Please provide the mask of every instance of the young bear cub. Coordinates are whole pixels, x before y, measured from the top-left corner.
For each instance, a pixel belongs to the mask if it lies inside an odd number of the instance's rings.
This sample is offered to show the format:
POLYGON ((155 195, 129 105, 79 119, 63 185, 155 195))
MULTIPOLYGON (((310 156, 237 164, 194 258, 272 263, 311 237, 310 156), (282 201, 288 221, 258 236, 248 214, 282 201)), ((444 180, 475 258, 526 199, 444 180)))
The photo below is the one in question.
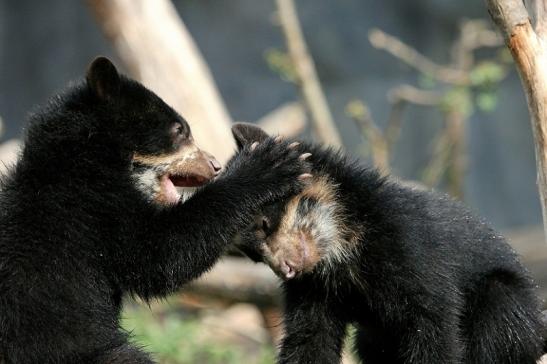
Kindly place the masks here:
POLYGON ((128 333, 118 327, 122 298, 127 295, 148 299, 165 296, 206 271, 216 262, 236 233, 250 223, 262 204, 297 193, 303 187, 299 176, 309 171, 299 152, 285 142, 268 139, 255 148, 246 148, 239 152, 220 176, 218 162, 194 143, 188 123, 157 96, 138 83, 120 75, 108 58, 98 58, 90 66, 86 78, 52 99, 49 104, 31 117, 22 154, 10 174, 3 179, 0 195, 0 363, 5 364, 123 364, 152 363, 150 356, 128 342, 128 333), (177 187, 188 189, 204 186, 192 196, 182 197, 177 187))
MULTIPOLYGON (((311 145, 299 145, 301 149, 311 152, 313 182, 300 193, 267 206, 250 227, 241 233, 241 249, 254 260, 266 262, 284 280, 286 333, 281 346, 279 363, 339 363, 346 326, 351 323, 357 326, 356 348, 363 363, 482 364, 533 364, 543 354, 544 332, 533 284, 513 251, 504 239, 483 221, 472 215, 468 209, 444 195, 410 188, 380 175, 376 170, 363 168, 338 153, 311 145)), ((269 137, 258 128, 245 124, 233 126, 233 133, 240 147, 269 137)))

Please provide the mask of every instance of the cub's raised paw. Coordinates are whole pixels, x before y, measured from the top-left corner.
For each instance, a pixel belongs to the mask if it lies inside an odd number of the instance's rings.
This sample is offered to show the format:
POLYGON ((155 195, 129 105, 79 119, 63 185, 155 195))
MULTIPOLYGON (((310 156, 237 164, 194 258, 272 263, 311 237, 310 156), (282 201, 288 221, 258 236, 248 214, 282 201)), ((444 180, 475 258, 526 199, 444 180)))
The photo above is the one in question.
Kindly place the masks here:
POLYGON ((259 128, 251 124, 238 123, 231 128, 239 149, 238 153, 232 159, 227 166, 228 172, 245 178, 251 175, 257 187, 265 188, 272 198, 279 198, 298 193, 312 177, 310 172, 311 167, 307 160, 312 154, 300 150, 298 142, 284 140, 281 136, 271 137, 259 128))

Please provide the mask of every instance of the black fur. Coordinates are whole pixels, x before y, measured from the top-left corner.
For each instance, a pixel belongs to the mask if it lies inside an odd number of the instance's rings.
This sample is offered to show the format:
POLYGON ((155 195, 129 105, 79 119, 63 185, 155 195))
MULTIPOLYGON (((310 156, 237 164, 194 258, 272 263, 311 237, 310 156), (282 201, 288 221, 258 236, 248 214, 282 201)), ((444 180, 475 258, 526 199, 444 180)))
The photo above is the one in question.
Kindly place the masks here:
POLYGON ((146 300, 167 295, 210 268, 217 260, 235 233, 249 223, 261 204, 298 192, 302 185, 296 178, 306 170, 296 151, 287 148, 287 144, 266 140, 255 149, 245 148, 237 154, 220 177, 205 186, 186 202, 170 206, 160 206, 152 202, 134 185, 132 157, 136 153, 153 156, 174 152, 180 145, 193 141, 187 122, 155 95, 136 82, 119 75, 109 60, 98 59, 91 67, 86 80, 79 82, 53 98, 46 107, 31 116, 24 148, 17 164, 2 183, 0 195, 0 362, 7 364, 43 363, 153 363, 148 355, 127 342, 128 334, 120 330, 118 322, 122 299, 126 294, 140 296, 146 300))
MULTIPOLYGON (((279 363, 338 363, 347 324, 357 325, 356 349, 363 363, 532 364, 543 354, 544 330, 533 284, 514 252, 503 238, 484 221, 476 217, 463 205, 442 194, 410 188, 389 178, 381 177, 377 171, 361 167, 341 154, 312 145, 299 146, 313 154, 309 159, 314 176, 325 176, 336 193, 336 201, 344 212, 338 223, 361 235, 354 244, 348 244, 346 260, 334 265, 327 265, 325 255, 311 273, 304 273, 283 283, 286 298, 285 317, 286 334, 282 342, 279 363)), ((244 249, 256 257, 263 253, 263 246, 272 234, 256 224, 242 234, 244 249)), ((286 213, 282 201, 274 214, 265 209, 262 216, 270 227, 286 213)), ((306 207, 314 209, 314 205, 300 202, 298 214, 306 214, 306 207)))

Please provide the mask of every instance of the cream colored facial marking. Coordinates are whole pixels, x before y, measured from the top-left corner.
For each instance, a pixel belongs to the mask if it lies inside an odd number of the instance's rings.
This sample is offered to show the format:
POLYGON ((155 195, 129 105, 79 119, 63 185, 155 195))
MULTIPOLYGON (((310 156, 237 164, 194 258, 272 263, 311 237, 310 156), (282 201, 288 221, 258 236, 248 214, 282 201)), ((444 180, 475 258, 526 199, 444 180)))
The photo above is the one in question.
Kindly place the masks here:
POLYGON ((279 271, 280 259, 291 260, 305 259, 302 268, 304 273, 312 271, 319 262, 323 262, 321 273, 332 271, 335 265, 347 263, 353 254, 353 247, 361 234, 349 230, 345 221, 343 207, 337 202, 336 187, 325 177, 314 177, 313 181, 297 196, 291 199, 286 205, 283 217, 276 232, 266 239, 264 255, 269 264, 274 270, 279 271), (318 203, 303 214, 298 209, 300 202, 306 198, 312 199, 318 203))
POLYGON ((133 158, 133 162, 140 165, 133 173, 136 187, 150 200, 162 205, 170 205, 176 200, 183 202, 190 198, 196 191, 198 187, 177 187, 165 189, 166 184, 161 180, 173 176, 197 175, 209 180, 212 176, 208 159, 200 149, 193 143, 183 146, 174 153, 159 155, 143 155, 138 153, 134 153, 133 158))

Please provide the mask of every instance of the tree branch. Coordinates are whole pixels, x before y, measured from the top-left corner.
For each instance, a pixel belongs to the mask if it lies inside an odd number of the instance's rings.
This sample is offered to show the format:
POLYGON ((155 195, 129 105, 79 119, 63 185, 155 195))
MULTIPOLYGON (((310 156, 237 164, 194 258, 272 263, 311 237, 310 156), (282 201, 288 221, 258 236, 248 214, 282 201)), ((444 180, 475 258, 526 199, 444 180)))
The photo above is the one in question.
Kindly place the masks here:
POLYGON ((516 26, 523 25, 529 22, 529 15, 522 1, 506 0, 485 0, 488 8, 488 11, 494 22, 501 31, 506 40, 512 36, 513 31, 516 26))
POLYGON ((436 79, 449 84, 468 84, 468 74, 459 70, 439 65, 435 63, 398 39, 378 29, 372 29, 369 34, 369 39, 372 45, 376 48, 384 50, 401 60, 410 66, 425 74, 430 75, 436 79))
POLYGON ((439 92, 420 89, 410 85, 403 84, 389 91, 388 96, 389 101, 393 103, 402 100, 409 102, 413 104, 425 106, 436 106, 441 102, 442 98, 439 92))
POLYGON ((538 185, 542 208, 544 227, 547 233, 547 41, 544 37, 545 7, 545 0, 536 0, 535 4, 528 1, 529 5, 536 14, 541 16, 536 23, 538 33, 535 32, 530 21, 528 12, 521 0, 485 0, 492 18, 501 31, 512 54, 521 79, 526 96, 530 114, 535 144, 535 149, 538 178, 538 185))
POLYGON ((388 92, 388 99, 391 105, 391 109, 388 120, 387 125, 385 129, 384 134, 386 140, 388 153, 391 154, 393 150, 394 146, 400 135, 402 124, 403 111, 407 103, 424 106, 437 106, 442 99, 437 92, 424 90, 408 85, 403 84, 403 85, 398 86, 388 92))
POLYGON ((313 127, 317 135, 322 142, 335 146, 341 146, 342 144, 340 136, 334 122, 324 94, 321 88, 320 84, 313 61, 307 49, 298 18, 293 0, 276 0, 280 22, 286 41, 289 55, 293 64, 299 85, 306 105, 311 115, 311 119, 313 127))
POLYGON ((469 69, 475 64, 473 51, 480 48, 487 47, 498 47, 503 45, 503 38, 496 32, 490 29, 487 22, 481 19, 476 19, 472 20, 464 20, 460 26, 459 36, 452 49, 453 68, 469 72, 469 69))
POLYGON ((360 130, 361 133, 369 144, 374 166, 385 172, 389 171, 389 156, 388 142, 383 132, 374 121, 367 105, 361 101, 355 100, 346 105, 346 111, 347 113, 355 123, 360 130))

